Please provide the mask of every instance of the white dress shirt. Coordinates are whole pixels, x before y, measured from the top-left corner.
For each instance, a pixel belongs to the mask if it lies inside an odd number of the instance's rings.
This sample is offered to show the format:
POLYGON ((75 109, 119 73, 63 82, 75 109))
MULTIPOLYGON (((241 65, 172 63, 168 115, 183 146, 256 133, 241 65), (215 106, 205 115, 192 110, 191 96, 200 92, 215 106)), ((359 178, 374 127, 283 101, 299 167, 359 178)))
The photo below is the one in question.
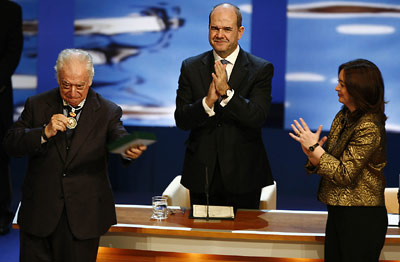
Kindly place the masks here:
MULTIPOLYGON (((219 61, 224 59, 230 62, 226 64, 227 80, 228 81, 229 81, 233 68, 239 53, 240 49, 239 44, 236 49, 227 57, 226 58, 222 58, 213 50, 214 59, 215 61, 219 61)), ((228 90, 226 98, 216 102, 223 106, 221 107, 225 107, 229 102, 233 96, 234 92, 234 90, 228 90)), ((208 107, 208 106, 205 101, 206 97, 204 97, 202 101, 202 103, 206 113, 211 117, 211 116, 215 115, 214 106, 212 106, 212 108, 208 107)))

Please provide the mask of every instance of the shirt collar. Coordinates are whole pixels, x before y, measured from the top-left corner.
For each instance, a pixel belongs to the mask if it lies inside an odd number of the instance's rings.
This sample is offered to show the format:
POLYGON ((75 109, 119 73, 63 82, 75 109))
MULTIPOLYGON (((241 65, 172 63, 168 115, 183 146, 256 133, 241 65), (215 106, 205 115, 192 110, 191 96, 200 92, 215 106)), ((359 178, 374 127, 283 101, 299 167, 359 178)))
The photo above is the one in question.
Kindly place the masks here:
POLYGON ((240 49, 239 45, 237 45, 236 49, 227 57, 225 58, 221 58, 213 49, 213 52, 214 60, 217 61, 225 59, 226 60, 231 64, 234 65, 238 56, 240 49))
MULTIPOLYGON (((86 97, 80 104, 79 103, 77 107, 82 108, 84 106, 86 99, 86 97)), ((71 106, 63 99, 62 98, 63 104, 63 106, 69 106, 67 105, 71 106)))

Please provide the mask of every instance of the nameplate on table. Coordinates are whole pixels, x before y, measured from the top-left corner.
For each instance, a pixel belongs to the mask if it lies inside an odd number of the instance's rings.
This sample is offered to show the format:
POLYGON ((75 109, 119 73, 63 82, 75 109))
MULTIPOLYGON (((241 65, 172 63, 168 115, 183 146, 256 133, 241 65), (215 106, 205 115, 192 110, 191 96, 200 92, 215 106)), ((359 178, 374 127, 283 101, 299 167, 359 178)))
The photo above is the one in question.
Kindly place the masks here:
POLYGON ((207 208, 207 205, 193 205, 192 216, 194 218, 201 218, 218 219, 234 219, 235 215, 234 212, 234 208, 231 206, 219 206, 209 205, 208 208, 207 208), (208 209, 208 217, 207 214, 207 210, 208 209))

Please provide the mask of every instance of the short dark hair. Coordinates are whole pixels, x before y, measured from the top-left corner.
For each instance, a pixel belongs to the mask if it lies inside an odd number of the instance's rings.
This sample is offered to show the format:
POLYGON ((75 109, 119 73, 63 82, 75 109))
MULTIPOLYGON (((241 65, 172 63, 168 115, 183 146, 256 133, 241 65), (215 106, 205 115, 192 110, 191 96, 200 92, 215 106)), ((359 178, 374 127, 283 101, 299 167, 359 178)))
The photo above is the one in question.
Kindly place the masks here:
POLYGON ((338 71, 338 75, 344 69, 344 83, 348 92, 353 99, 356 109, 353 116, 357 118, 366 113, 375 113, 381 116, 383 122, 385 122, 387 118, 385 114, 384 86, 384 82, 380 70, 375 64, 368 60, 364 59, 357 59, 345 63, 339 66, 338 71))
POLYGON ((224 5, 228 5, 232 7, 233 7, 237 17, 237 26, 239 29, 242 25, 242 15, 240 10, 237 6, 230 3, 221 3, 214 6, 209 14, 209 26, 211 21, 211 16, 214 10, 218 7, 224 5))

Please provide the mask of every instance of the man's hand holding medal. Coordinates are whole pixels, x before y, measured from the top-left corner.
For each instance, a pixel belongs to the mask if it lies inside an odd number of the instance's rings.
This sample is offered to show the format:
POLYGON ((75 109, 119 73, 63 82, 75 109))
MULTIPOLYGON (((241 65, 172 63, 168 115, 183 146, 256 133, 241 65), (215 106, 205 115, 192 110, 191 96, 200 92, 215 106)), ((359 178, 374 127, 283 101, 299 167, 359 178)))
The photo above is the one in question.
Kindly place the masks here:
POLYGON ((68 117, 62 114, 56 114, 51 117, 50 121, 46 126, 44 131, 46 136, 48 139, 56 135, 59 131, 64 132, 66 131, 70 121, 68 117))

